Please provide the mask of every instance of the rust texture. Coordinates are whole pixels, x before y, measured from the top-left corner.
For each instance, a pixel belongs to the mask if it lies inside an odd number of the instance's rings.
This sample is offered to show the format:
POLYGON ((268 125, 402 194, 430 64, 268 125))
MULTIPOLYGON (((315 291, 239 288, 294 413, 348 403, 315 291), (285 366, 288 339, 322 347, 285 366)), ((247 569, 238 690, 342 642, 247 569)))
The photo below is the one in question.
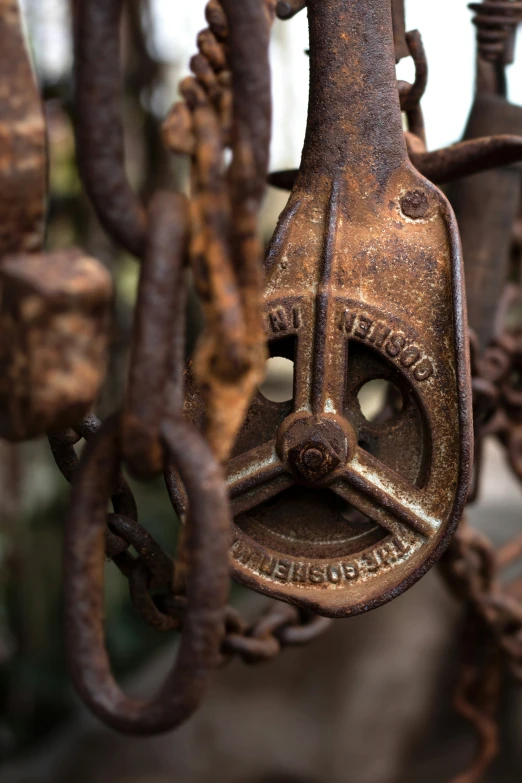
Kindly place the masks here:
MULTIPOLYGON (((498 161, 505 167, 472 176, 455 183, 450 192, 460 226, 465 261, 471 334, 475 435, 474 478, 469 500, 474 501, 479 496, 485 437, 497 437, 503 445, 515 474, 521 479, 521 459, 520 328, 508 323, 511 307, 522 301, 519 287, 507 284, 513 253, 513 228, 520 210, 520 166, 505 166, 516 162, 515 158, 498 161)), ((477 783, 483 779, 500 749, 499 723, 502 691, 506 668, 519 680, 522 649, 520 645, 520 580, 511 576, 510 570, 522 554, 519 536, 496 552, 492 543, 464 524, 459 530, 446 557, 444 572, 451 587, 467 606, 461 656, 461 671, 454 698, 455 708, 474 727, 478 742, 475 756, 469 768, 455 778, 454 783, 477 783)), ((489 1, 469 5, 476 13, 474 20, 477 30, 477 68, 476 95, 465 134, 468 144, 482 144, 481 138, 490 134, 521 133, 521 108, 508 103, 505 67, 513 61, 516 25, 521 19, 522 3, 489 1)), ((488 139, 493 145, 502 136, 488 139)), ((515 274, 520 281, 520 267, 515 274)))
POLYGON ((0 438, 25 439, 46 433, 58 467, 73 487, 67 518, 64 563, 65 634, 71 676, 84 702, 108 725, 125 732, 149 734, 175 728, 198 707, 214 670, 237 656, 247 663, 269 662, 287 647, 310 643, 330 627, 332 619, 370 610, 397 596, 422 576, 443 554, 442 571, 450 588, 467 607, 455 707, 475 728, 479 744, 471 765, 454 783, 480 782, 498 751, 500 690, 507 673, 522 680, 522 584, 509 573, 522 556, 522 541, 518 537, 499 550, 463 522, 455 534, 465 504, 480 496, 483 443, 488 436, 500 441, 515 475, 522 481, 522 328, 516 314, 522 305, 520 202, 520 109, 507 101, 505 68, 513 59, 516 27, 522 16, 519 0, 485 0, 471 5, 477 30, 477 95, 463 141, 446 149, 428 151, 421 103, 428 81, 428 64, 420 33, 406 29, 403 0, 209 0, 189 77, 162 128, 166 147, 191 159, 191 195, 158 191, 144 204, 125 175, 119 39, 124 0, 78 0, 74 4, 76 138, 82 182, 109 237, 141 264, 123 409, 102 424, 91 411, 104 378, 112 290, 108 272, 80 251, 42 254, 46 177, 45 124, 24 41, 17 3, 0 0, 0 66, 6 82, 0 98, 2 245, 0 249, 0 438), (274 18, 287 19, 308 8, 311 76, 308 125, 300 170, 271 173, 269 182, 292 191, 265 258, 257 224, 267 176, 271 125, 269 34, 274 18), (132 605, 146 624, 161 632, 180 632, 179 653, 161 690, 143 703, 126 696, 114 679, 105 642, 102 574, 108 557, 128 580, 132 605), (143 481, 163 474, 172 504, 183 523, 177 553, 166 553, 139 520, 135 499, 124 477, 126 469, 143 481), (272 403, 258 390, 267 356, 294 361, 293 400, 272 403), (259 620, 247 621, 227 604, 230 573, 243 584, 278 599, 259 620), (185 368, 186 285, 190 266, 206 325, 190 364, 185 368), (381 408, 372 418, 365 413, 359 394, 375 380, 386 386, 381 408), (463 240, 471 330, 468 334, 460 236, 452 207, 435 185, 449 183, 463 240), (413 84, 396 80, 395 62, 410 55, 416 65, 413 84))
POLYGON ((78 164, 85 188, 104 227, 128 251, 139 257, 144 253, 147 239, 147 218, 145 209, 132 190, 125 171, 124 136, 121 112, 120 53, 120 22, 124 0, 79 0, 75 5, 75 82, 77 95, 82 98, 76 101, 76 136, 78 164))
MULTIPOLYGON (((367 4, 309 1, 311 79, 309 117, 301 167, 288 204, 281 217, 267 257, 264 317, 271 355, 295 359, 294 403, 277 405, 257 394, 228 466, 228 484, 235 519, 231 559, 234 576, 247 585, 329 616, 347 616, 380 605, 411 585, 435 562, 449 542, 467 497, 472 455, 471 404, 465 303, 458 231, 449 204, 438 190, 415 171, 408 160, 395 75, 391 8, 388 0, 374 0, 367 4), (383 378, 397 390, 401 404, 382 423, 365 421, 357 397, 366 382, 383 378)), ((186 412, 197 423, 203 420, 203 401, 190 372, 186 412)), ((420 75, 420 96, 425 79, 420 75)))
POLYGON ((410 48, 406 36, 405 11, 405 0, 392 0, 392 19, 395 44, 395 57, 397 62, 410 55, 410 48))
POLYGON ((262 328, 261 309, 263 247, 257 232, 257 216, 266 181, 271 122, 270 73, 268 62, 269 23, 273 17, 273 2, 236 4, 226 0, 209 3, 206 11, 210 27, 198 36, 199 53, 190 61, 194 76, 182 82, 181 91, 186 103, 175 106, 165 126, 165 139, 173 151, 186 152, 194 147, 191 256, 196 285, 204 308, 206 327, 196 352, 195 367, 207 405, 206 435, 218 459, 225 461, 229 455, 255 389, 262 378, 265 356, 265 340, 262 328), (224 152, 228 146, 233 153, 228 173, 224 167, 224 152))
MULTIPOLYGON (((392 0, 392 19, 395 43, 395 51, 396 63, 410 55, 410 49, 408 44, 406 35, 405 12, 405 4, 404 0, 392 0)), ((308 0, 278 0, 276 7, 277 16, 281 19, 290 19, 300 11, 307 7, 308 0)))
MULTIPOLYGON (((520 209, 520 166, 510 165, 521 157, 512 159, 499 160, 495 170, 472 176, 453 185, 450 195, 458 219, 466 265, 469 321, 478 338, 481 348, 485 348, 492 338, 496 308, 509 271, 512 227, 520 209)), ((474 22, 477 27, 477 68, 476 95, 465 133, 466 140, 503 134, 521 135, 522 131, 522 108, 509 103, 506 94, 505 66, 513 62, 513 50, 517 22, 522 20, 522 4, 518 2, 500 3, 496 0, 474 4, 469 7, 476 12, 474 22)))
POLYGON ((0 92, 0 137, 2 142, 0 168, 0 207, 2 218, 0 247, 0 436, 13 440, 32 438, 72 424, 84 415, 96 398, 105 374, 106 354, 112 286, 108 274, 100 264, 79 251, 42 254, 47 190, 47 162, 46 129, 42 106, 24 39, 18 3, 5 0, 0 5, 0 69, 8 75, 0 92))
MULTIPOLYGON (((459 223, 466 266, 469 322, 477 335, 482 349, 487 346, 493 335, 495 315, 501 293, 508 276, 511 250, 511 230, 520 208, 520 184, 522 171, 519 164, 497 168, 493 171, 473 175, 453 185, 450 194, 459 223)), ((522 131, 522 108, 510 104, 501 96, 478 93, 466 128, 466 137, 470 139, 497 133, 512 134, 522 131)), ((511 161, 499 161, 499 165, 511 161)))
POLYGON ((168 458, 173 459, 186 487, 191 506, 188 543, 192 565, 187 594, 187 609, 184 619, 184 630, 179 653, 171 673, 155 699, 142 703, 125 696, 114 681, 104 643, 103 576, 105 549, 106 504, 117 476, 118 420, 111 420, 89 444, 75 477, 67 528, 65 571, 66 635, 71 674, 78 690, 94 712, 112 726, 122 731, 152 733, 171 729, 187 718, 200 702, 209 674, 216 665, 224 619, 223 609, 228 589, 228 572, 222 550, 228 525, 227 499, 217 466, 204 442, 194 434, 190 425, 182 421, 164 423, 161 435, 168 458))
POLYGON ((175 396, 181 379, 172 387, 169 382, 184 357, 184 332, 185 302, 184 267, 188 254, 188 207, 185 196, 161 192, 155 196, 149 210, 150 238, 142 265, 131 352, 129 376, 124 407, 122 445, 125 458, 136 474, 154 475, 162 470, 163 452, 159 436, 161 424, 171 409, 175 414, 182 401, 175 396))
POLYGON ((4 259, 0 266, 0 329, 2 336, 0 347, 0 437, 19 440, 38 436, 70 425, 82 418, 96 398, 105 375, 110 306, 112 301, 112 284, 109 274, 100 263, 78 251, 51 254, 13 255, 4 259))
POLYGON ((66 555, 66 631, 71 673, 80 695, 103 720, 122 731, 146 733, 168 730, 187 718, 200 700, 211 670, 225 657, 237 653, 250 661, 269 660, 286 644, 301 644, 324 630, 327 624, 294 610, 276 613, 251 627, 225 608, 228 583, 229 510, 225 484, 217 460, 227 456, 253 389, 260 379, 265 355, 260 305, 262 247, 257 235, 257 214, 265 185, 271 124, 267 34, 275 11, 272 1, 261 5, 253 1, 242 4, 209 2, 206 16, 212 28, 198 36, 201 55, 191 61, 195 76, 181 85, 186 104, 175 107, 164 132, 169 141, 179 113, 191 140, 182 150, 193 155, 194 191, 190 208, 181 194, 157 193, 145 208, 131 189, 124 172, 122 123, 118 105, 120 89, 118 33, 122 3, 77 3, 75 18, 78 154, 83 181, 108 234, 142 261, 126 394, 122 413, 100 428, 93 417, 50 438, 53 453, 64 475, 74 483, 67 528, 66 555), (107 552, 127 577, 134 606, 149 624, 161 630, 183 629, 180 652, 169 679, 155 699, 141 704, 125 697, 113 679, 103 636, 103 563, 107 552), (138 477, 154 477, 167 465, 179 481, 179 494, 188 507, 176 560, 164 554, 137 521, 135 504, 118 470, 122 460, 138 477), (182 420, 185 300, 183 267, 189 255, 208 322, 197 356, 209 389, 208 444, 188 422, 182 420), (161 587, 172 592, 172 601, 155 601, 149 591, 161 587), (90 441, 78 465, 74 446, 82 437, 90 441), (233 160, 226 172, 223 155, 228 145, 233 160), (113 140, 100 149, 100 140, 111 128, 113 140), (114 513, 106 517, 106 502, 111 493, 114 513), (138 559, 129 556, 129 544, 138 551, 138 559))

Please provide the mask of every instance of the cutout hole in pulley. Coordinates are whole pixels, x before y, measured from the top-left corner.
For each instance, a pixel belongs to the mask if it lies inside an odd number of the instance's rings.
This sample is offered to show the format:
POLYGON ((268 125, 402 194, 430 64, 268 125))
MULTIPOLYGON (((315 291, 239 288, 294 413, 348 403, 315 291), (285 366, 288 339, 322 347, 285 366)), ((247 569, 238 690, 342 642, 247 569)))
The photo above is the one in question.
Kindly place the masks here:
POLYGON ((360 448, 373 455, 376 456, 375 451, 375 449, 372 444, 368 442, 369 441, 362 439, 364 440, 359 440, 358 444, 359 448, 360 448))
POLYGON ((390 421, 399 413, 404 409, 404 400, 401 391, 392 383, 383 379, 374 379, 364 384, 358 392, 358 400, 361 411, 364 417, 369 423, 382 425, 390 421))
POLYGON ((260 393, 268 400, 279 403, 289 401, 293 399, 294 376, 294 362, 288 359, 281 357, 272 357, 266 361, 265 370, 265 377, 259 388, 260 393))
POLYGON ((293 400, 294 394, 296 340, 293 336, 273 341, 269 345, 270 358, 266 361, 264 381, 259 385, 259 390, 263 397, 272 402, 281 403, 293 400))

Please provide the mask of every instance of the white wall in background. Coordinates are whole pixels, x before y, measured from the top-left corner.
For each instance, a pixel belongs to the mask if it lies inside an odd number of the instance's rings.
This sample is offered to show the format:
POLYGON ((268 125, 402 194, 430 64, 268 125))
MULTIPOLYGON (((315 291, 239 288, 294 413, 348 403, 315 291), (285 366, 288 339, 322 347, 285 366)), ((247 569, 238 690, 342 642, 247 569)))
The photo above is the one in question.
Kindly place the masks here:
POLYGON ((38 71, 50 80, 59 79, 65 71, 71 68, 72 62, 72 51, 70 35, 68 0, 19 0, 30 35, 38 71))
MULTIPOLYGON (((423 101, 429 147, 433 149, 453 143, 461 137, 473 97, 475 65, 475 29, 471 23, 471 12, 467 9, 468 0, 437 0, 436 4, 423 0, 406 0, 408 29, 420 29, 427 52, 430 69, 428 88, 423 101)), ((308 68, 302 52, 307 46, 306 16, 304 12, 289 22, 278 23, 272 48, 272 57, 274 68, 274 103, 275 119, 272 164, 275 169, 298 164, 303 139, 307 108, 308 68), (288 136, 294 139, 293 149, 289 149, 288 136)), ((522 104, 522 59, 509 69, 510 99, 522 104)), ((398 67, 398 77, 411 80, 414 72, 412 60, 403 60, 398 67)))
MULTIPOLYGON (((433 149, 453 143, 461 137, 473 97, 475 65, 475 29, 471 23, 471 12, 467 9, 468 0, 437 0, 435 4, 424 0, 406 0, 407 29, 420 29, 427 52, 430 69, 428 88, 423 101, 429 147, 433 149)), ((274 67, 274 109, 275 117, 272 168, 285 168, 298 164, 306 119, 308 80, 308 67, 303 52, 308 43, 305 13, 288 22, 277 24, 272 49, 272 59, 274 67)), ((521 58, 509 70, 510 100, 522 104, 522 51, 521 58)), ((412 60, 405 60, 398 65, 398 77, 411 80, 414 72, 412 60)))

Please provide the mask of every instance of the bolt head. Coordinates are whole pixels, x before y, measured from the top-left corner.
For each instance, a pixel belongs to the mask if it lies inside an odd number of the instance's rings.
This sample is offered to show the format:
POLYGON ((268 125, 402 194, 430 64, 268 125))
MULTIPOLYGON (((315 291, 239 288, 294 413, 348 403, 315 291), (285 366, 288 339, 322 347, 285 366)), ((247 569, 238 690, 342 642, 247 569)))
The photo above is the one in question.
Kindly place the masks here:
POLYGON ((351 458, 357 446, 357 437, 355 432, 345 419, 334 414, 313 415, 305 412, 297 412, 287 417, 279 428, 276 441, 278 454, 283 463, 299 482, 308 486, 323 482, 341 465, 351 458))
POLYGON ((323 452, 319 449, 315 447, 308 447, 303 453, 302 458, 304 463, 309 470, 315 471, 321 468, 325 460, 325 456, 323 452))
POLYGON ((311 437, 297 444, 288 450, 288 461, 294 470, 307 484, 316 482, 323 478, 337 468, 341 462, 341 458, 328 441, 320 435, 312 435, 311 437))

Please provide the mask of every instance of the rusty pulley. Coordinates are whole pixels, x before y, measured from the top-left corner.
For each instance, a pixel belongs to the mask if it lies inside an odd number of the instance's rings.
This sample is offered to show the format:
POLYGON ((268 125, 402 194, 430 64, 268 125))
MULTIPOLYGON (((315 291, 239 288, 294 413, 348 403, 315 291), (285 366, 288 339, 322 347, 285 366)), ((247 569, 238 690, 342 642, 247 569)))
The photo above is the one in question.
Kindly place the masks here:
MULTIPOLYGON (((394 44, 389 0, 371 0, 365 3, 311 0, 308 4, 310 29, 311 85, 308 127, 299 175, 272 242, 266 264, 265 323, 271 355, 295 360, 294 398, 280 405, 256 395, 228 468, 228 484, 235 520, 230 562, 236 579, 262 592, 306 606, 326 615, 345 616, 367 610, 393 598, 417 580, 441 555, 461 515, 468 489, 472 443, 467 337, 459 237, 450 205, 438 190, 410 166, 404 141, 394 66, 394 44), (377 379, 387 383, 388 397, 378 419, 369 422, 363 415, 358 396, 363 386, 377 379)), ((203 405, 189 370, 186 414, 197 422, 204 418, 203 405)))

